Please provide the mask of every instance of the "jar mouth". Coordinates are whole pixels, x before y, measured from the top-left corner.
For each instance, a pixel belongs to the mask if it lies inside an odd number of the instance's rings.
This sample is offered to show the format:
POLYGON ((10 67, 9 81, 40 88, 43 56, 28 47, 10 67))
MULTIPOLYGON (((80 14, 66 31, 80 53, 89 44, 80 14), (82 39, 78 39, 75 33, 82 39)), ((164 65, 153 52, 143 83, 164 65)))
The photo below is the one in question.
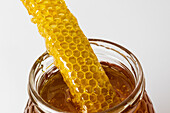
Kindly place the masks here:
MULTIPOLYGON (((137 77, 134 90, 132 92, 126 99, 119 104, 103 112, 115 112, 115 113, 123 111, 126 108, 134 103, 137 98, 142 98, 143 95, 141 95, 143 91, 145 83, 144 82, 144 77, 142 68, 140 63, 134 54, 124 47, 116 43, 109 41, 101 39, 96 39, 90 38, 89 40, 91 44, 92 44, 103 47, 107 49, 110 49, 117 52, 125 58, 130 65, 132 69, 132 71, 136 71, 135 74, 136 72, 135 76, 137 77), (106 46, 108 45, 113 46, 122 51, 123 52, 120 52, 117 50, 111 47, 106 46), (107 45, 102 45, 105 44, 107 45)), ((28 89, 29 95, 32 100, 34 104, 38 106, 37 108, 41 109, 47 112, 57 113, 58 112, 64 112, 52 106, 43 100, 41 96, 39 94, 37 89, 38 89, 36 82, 39 78, 35 76, 37 75, 40 68, 36 68, 41 66, 41 62, 42 62, 49 57, 48 53, 46 52, 39 57, 33 65, 30 72, 29 78, 28 89)), ((43 66, 42 67, 43 69, 43 66)))

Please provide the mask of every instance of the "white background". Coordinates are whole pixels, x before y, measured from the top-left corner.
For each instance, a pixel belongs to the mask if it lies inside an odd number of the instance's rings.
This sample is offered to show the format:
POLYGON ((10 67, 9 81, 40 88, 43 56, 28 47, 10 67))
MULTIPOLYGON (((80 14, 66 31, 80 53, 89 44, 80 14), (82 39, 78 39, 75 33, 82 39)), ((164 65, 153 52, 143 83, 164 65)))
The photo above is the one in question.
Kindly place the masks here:
MULTIPOLYGON (((146 88, 151 99, 157 112, 158 113, 170 113, 170 41, 170 0, 66 0, 67 4, 71 10, 78 19, 81 27, 86 35, 86 36, 91 37, 98 37, 113 41, 118 43, 122 45, 127 48, 135 54, 140 61, 143 67, 145 75, 146 81, 146 88)), ((30 17, 22 4, 19 0, 1 0, 0 5, 0 113, 22 113, 26 104, 28 98, 27 89, 28 77, 30 69, 35 60, 45 51, 45 47, 43 38, 39 34, 36 25, 32 24, 30 20, 30 17)))

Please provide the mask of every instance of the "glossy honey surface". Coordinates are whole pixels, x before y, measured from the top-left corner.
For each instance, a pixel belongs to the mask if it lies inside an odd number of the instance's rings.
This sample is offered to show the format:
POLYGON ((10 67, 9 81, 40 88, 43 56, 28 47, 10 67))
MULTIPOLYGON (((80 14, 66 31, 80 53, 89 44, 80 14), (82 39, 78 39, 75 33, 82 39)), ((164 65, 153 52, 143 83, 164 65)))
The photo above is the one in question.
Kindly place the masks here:
MULTIPOLYGON (((64 83, 63 78, 60 72, 61 71, 56 71, 56 68, 55 68, 50 71, 46 73, 42 79, 41 86, 40 84, 39 92, 42 98, 51 105, 59 109, 60 110, 70 112, 78 112, 78 106, 74 105, 74 103, 72 101, 72 96, 70 95, 69 88, 65 82, 64 83), (48 79, 44 79, 45 78, 46 78, 48 79), (48 78, 47 77, 48 75, 48 78)), ((133 90, 135 85, 133 77, 129 71, 122 68, 118 66, 104 62, 102 62, 102 66, 106 73, 116 93, 116 97, 120 99, 122 101, 130 95, 130 94, 133 90)), ((87 89, 86 92, 94 93, 97 92, 91 89, 87 89)), ((96 101, 98 99, 94 97, 90 97, 90 98, 92 101, 96 101)), ((101 100, 103 99, 101 98, 100 98, 101 100)), ((96 107, 98 106, 93 106, 96 107)))

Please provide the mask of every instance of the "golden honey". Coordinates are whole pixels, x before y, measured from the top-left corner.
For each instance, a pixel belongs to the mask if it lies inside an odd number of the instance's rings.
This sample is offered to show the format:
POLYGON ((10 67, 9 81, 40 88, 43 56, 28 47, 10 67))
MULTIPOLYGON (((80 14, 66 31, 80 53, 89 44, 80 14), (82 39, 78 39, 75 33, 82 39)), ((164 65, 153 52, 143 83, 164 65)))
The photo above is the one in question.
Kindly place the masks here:
MULTIPOLYGON (((65 83, 61 74, 59 70, 57 72, 55 66, 53 69, 43 75, 44 78, 42 78, 39 89, 40 96, 47 102, 52 106, 53 106, 64 112, 78 112, 79 110, 79 106, 74 105, 74 104, 72 101, 72 96, 70 95, 69 88, 66 83, 65 83)), ((133 90, 135 86, 135 82, 133 77, 129 71, 122 68, 116 65, 107 63, 105 62, 101 62, 103 68, 107 74, 108 77, 116 93, 116 97, 120 99, 122 101, 128 97, 131 93, 133 90)), ((94 93, 92 92, 96 93, 99 91, 95 90, 88 88, 87 87, 85 92, 94 93)), ((95 96, 86 97, 85 95, 85 98, 90 98, 91 101, 95 102, 97 101, 97 97, 96 99, 95 96)), ((99 104, 92 106, 98 108, 99 106, 99 104)), ((99 99, 99 100, 104 101, 104 99, 100 98, 99 99)))

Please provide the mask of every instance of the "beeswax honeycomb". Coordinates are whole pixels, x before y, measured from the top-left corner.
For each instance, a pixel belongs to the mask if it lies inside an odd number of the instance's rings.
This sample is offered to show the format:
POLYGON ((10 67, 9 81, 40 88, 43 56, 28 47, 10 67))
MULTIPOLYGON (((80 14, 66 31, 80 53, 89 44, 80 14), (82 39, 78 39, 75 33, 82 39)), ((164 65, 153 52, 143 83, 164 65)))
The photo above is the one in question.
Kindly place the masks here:
POLYGON ((37 24, 39 32, 45 39, 47 51, 54 57, 54 64, 59 68, 64 80, 68 86, 71 94, 73 98, 72 101, 78 108, 80 112, 99 112, 107 109, 115 105, 121 101, 117 98, 115 93, 110 83, 108 78, 100 64, 90 45, 89 41, 83 33, 78 24, 77 19, 73 15, 68 9, 64 1, 65 0, 21 0, 27 9, 29 14, 33 16, 32 21, 33 23, 37 24))

